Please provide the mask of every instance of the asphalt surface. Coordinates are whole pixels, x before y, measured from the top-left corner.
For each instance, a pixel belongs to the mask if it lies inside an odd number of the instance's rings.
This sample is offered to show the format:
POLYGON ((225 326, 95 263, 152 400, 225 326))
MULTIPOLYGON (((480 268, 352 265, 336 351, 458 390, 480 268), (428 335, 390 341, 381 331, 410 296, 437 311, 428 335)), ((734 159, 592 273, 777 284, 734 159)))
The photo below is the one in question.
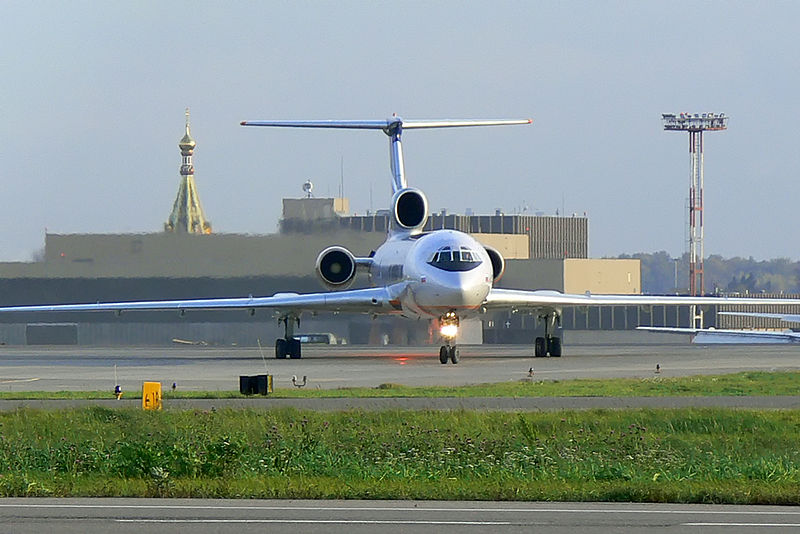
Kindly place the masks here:
POLYGON ((384 534, 422 532, 438 534, 453 533, 594 533, 598 532, 629 533, 639 532, 662 533, 723 532, 727 533, 792 532, 800 531, 800 510, 788 507, 638 504, 612 503, 549 503, 398 501, 319 501, 123 499, 0 499, 0 524, 2 531, 23 534, 47 532, 94 534, 111 532, 120 533, 165 532, 201 534, 222 533, 372 533, 379 531, 384 534))
POLYGON ((658 364, 663 377, 737 372, 747 370, 800 370, 800 347, 792 345, 728 346, 659 345, 567 347, 567 354, 561 358, 532 358, 532 347, 490 345, 461 347, 462 361, 458 364, 439 364, 437 347, 402 347, 304 346, 304 357, 299 360, 275 360, 268 348, 262 353, 256 348, 185 347, 145 348, 51 347, 0 347, 0 391, 112 390, 117 383, 126 391, 141 391, 143 381, 159 381, 168 389, 174 382, 181 390, 238 390, 239 375, 250 375, 268 372, 275 376, 275 388, 291 388, 293 375, 299 383, 307 376, 307 388, 375 387, 386 382, 416 386, 433 385, 456 385, 525 380, 533 367, 535 380, 561 380, 579 378, 652 377, 658 364))
MULTIPOLYGON (((302 360, 275 360, 257 349, 205 347, 136 348, 37 347, 0 347, 0 391, 109 390, 119 383, 125 391, 141 391, 141 382, 153 380, 188 390, 237 390, 239 374, 273 373, 276 387, 292 387, 291 376, 307 377, 307 388, 333 388, 398 383, 410 385, 451 385, 526 380, 533 366, 534 379, 554 380, 595 377, 652 377, 658 363, 661 377, 759 370, 800 370, 800 349, 789 345, 761 346, 641 346, 598 346, 571 347, 564 358, 532 359, 532 347, 510 346, 463 347, 461 364, 440 365, 435 347, 396 348, 307 346, 302 360)), ((551 503, 367 501, 270 501, 107 499, 0 499, 0 531, 21 534, 55 531, 65 533, 145 532, 150 531, 200 534, 265 532, 352 533, 376 532, 481 533, 547 532, 551 533, 716 532, 735 533, 800 531, 800 509, 785 507, 625 504, 613 503, 551 503)), ((799 408, 800 396, 790 397, 485 399, 250 399, 222 401, 170 401, 166 409, 186 407, 209 409, 215 406, 280 406, 286 403, 314 409, 448 409, 531 410, 681 406, 690 405, 769 408, 799 408)), ((113 405, 138 405, 136 401, 97 401, 113 405)), ((67 406, 74 401, 61 402, 48 406, 45 401, 37 406, 57 408, 67 406)), ((0 409, 13 409, 20 401, 3 401, 0 409)), ((22 405, 38 405, 32 401, 22 401, 22 405)))

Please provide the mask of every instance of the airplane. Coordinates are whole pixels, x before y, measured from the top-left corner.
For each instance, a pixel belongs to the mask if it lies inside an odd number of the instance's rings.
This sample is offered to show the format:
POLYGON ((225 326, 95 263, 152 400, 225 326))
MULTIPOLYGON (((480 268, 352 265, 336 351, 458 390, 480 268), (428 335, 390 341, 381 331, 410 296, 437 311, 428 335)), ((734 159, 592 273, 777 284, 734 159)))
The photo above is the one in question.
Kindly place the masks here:
POLYGON ((241 126, 289 128, 331 128, 379 130, 388 136, 392 182, 391 218, 386 241, 367 257, 358 257, 342 246, 330 246, 319 253, 315 266, 316 274, 330 291, 304 294, 280 293, 265 297, 225 298, 0 307, 0 312, 89 312, 110 311, 118 314, 136 310, 176 310, 183 315, 187 310, 210 309, 244 309, 253 315, 257 309, 269 309, 284 326, 284 336, 275 341, 275 356, 279 359, 301 357, 301 343, 293 334, 303 313, 342 312, 397 316, 438 321, 442 342, 438 355, 442 364, 460 362, 460 353, 456 340, 461 320, 501 309, 526 312, 535 315, 544 325, 544 335, 535 338, 534 357, 562 357, 562 341, 555 333, 564 307, 651 305, 777 305, 796 304, 798 300, 741 298, 621 295, 568 294, 550 290, 501 289, 494 286, 504 273, 505 261, 497 250, 483 245, 466 233, 445 229, 423 232, 429 211, 427 200, 422 190, 407 185, 403 161, 402 134, 404 130, 532 124, 532 119, 464 120, 406 120, 394 115, 386 120, 282 120, 242 121, 241 126), (358 272, 367 273, 371 287, 363 289, 349 289, 358 272))
MULTIPOLYGON (((800 314, 780 313, 752 312, 734 312, 722 311, 717 313, 720 315, 739 316, 749 317, 764 318, 777 319, 784 322, 791 323, 800 323, 800 314)), ((796 304, 800 304, 799 300, 796 304)))
POLYGON ((638 330, 660 333, 679 334, 692 334, 692 343, 699 344, 765 344, 800 343, 800 332, 794 332, 790 330, 777 331, 734 329, 700 328, 682 327, 649 327, 639 326, 638 330))
MULTIPOLYGON (((703 328, 669 327, 640 327, 636 330, 665 333, 686 334, 692 334, 692 343, 699 344, 763 344, 800 343, 800 333, 787 329, 779 331, 760 330, 703 328)), ((776 319, 789 323, 800 323, 800 314, 753 312, 730 312, 722 311, 717 314, 722 315, 752 317, 776 319)))

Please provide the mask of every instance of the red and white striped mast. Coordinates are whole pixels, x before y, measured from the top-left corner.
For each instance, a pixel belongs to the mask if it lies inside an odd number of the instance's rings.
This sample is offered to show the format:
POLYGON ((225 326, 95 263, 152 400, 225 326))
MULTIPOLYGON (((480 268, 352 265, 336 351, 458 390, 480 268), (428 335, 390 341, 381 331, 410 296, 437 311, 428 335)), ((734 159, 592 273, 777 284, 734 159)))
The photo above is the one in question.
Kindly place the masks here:
MULTIPOLYGON (((682 113, 678 114, 662 114, 664 129, 668 131, 684 131, 689 132, 690 177, 689 200, 688 204, 689 212, 689 230, 688 234, 689 256, 689 295, 694 296, 704 295, 704 278, 703 261, 704 255, 703 236, 703 183, 704 179, 703 164, 703 131, 713 131, 726 130, 728 117, 724 114, 705 113, 701 114, 682 113)), ((696 316, 693 312, 694 321, 703 317, 696 316)))

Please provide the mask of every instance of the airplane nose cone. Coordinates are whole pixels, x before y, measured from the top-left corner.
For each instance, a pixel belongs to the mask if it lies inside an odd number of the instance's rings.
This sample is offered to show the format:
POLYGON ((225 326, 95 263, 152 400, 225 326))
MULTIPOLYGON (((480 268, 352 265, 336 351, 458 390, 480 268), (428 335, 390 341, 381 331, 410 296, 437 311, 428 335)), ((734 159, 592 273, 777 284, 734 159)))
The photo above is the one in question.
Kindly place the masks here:
POLYGON ((422 286, 427 286, 418 294, 417 299, 421 305, 439 308, 475 308, 481 305, 489 291, 489 285, 481 280, 476 280, 475 277, 465 276, 459 273, 446 273, 449 275, 440 277, 422 286))

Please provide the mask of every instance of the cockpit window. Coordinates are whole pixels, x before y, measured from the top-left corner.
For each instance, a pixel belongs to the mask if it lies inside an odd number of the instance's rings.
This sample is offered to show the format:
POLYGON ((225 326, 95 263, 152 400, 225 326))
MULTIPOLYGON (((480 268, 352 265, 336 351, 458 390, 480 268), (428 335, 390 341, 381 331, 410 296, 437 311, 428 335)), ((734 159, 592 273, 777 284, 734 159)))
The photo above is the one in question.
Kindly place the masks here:
POLYGON ((448 246, 440 248, 433 253, 428 263, 433 266, 446 271, 467 271, 476 268, 481 262, 478 255, 465 246, 455 250, 448 246))

